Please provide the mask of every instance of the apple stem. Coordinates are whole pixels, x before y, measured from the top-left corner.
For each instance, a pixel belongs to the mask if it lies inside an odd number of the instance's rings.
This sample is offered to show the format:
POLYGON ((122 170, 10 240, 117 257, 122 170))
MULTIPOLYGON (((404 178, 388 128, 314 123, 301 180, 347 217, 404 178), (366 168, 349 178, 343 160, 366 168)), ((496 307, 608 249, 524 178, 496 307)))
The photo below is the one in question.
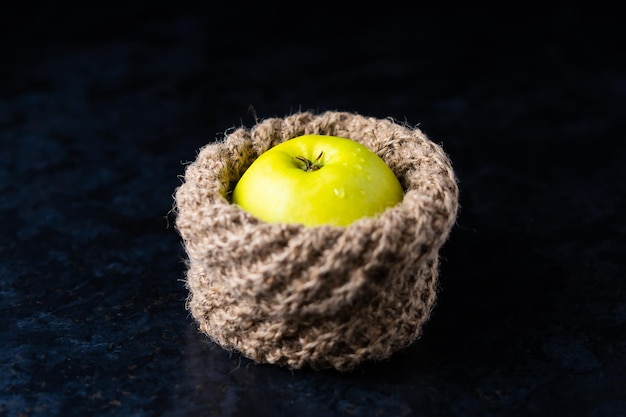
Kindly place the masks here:
POLYGON ((316 171, 320 169, 321 165, 319 161, 323 155, 323 150, 317 157, 314 162, 313 162, 306 158, 302 156, 298 156, 295 158, 304 163, 303 169, 304 171, 309 172, 316 171))

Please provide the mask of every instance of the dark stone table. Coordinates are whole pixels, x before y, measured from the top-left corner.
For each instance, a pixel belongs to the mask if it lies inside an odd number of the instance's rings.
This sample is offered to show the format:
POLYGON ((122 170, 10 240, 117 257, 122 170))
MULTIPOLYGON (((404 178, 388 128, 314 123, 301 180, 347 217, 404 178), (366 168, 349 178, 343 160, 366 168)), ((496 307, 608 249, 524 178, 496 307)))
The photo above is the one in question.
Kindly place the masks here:
POLYGON ((0 415, 10 417, 43 416, 523 416, 626 416, 626 268, 626 73, 623 24, 617 12, 573 6, 567 8, 466 10, 419 5, 415 11, 391 4, 369 10, 363 3, 357 14, 332 5, 307 4, 292 10, 270 5, 213 7, 129 0, 99 6, 21 5, 1 15, 0 111, 0 415), (364 364, 352 372, 290 370, 256 363, 219 347, 200 333, 185 307, 185 254, 173 223, 172 196, 187 162, 194 160, 197 150, 237 126, 251 127, 257 118, 281 117, 298 110, 347 110, 379 118, 389 117, 419 127, 449 153, 459 178, 461 212, 442 253, 439 300, 420 340, 386 361, 364 364))

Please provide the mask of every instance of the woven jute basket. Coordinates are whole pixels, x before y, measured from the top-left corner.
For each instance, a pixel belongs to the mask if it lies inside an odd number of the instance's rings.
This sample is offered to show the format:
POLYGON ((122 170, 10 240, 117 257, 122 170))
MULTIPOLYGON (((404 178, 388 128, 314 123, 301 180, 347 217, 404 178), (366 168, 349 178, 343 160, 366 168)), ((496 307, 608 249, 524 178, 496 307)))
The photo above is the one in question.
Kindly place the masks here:
POLYGON ((182 184, 174 191, 176 227, 182 238, 187 255, 186 283, 189 293, 187 307, 203 332, 225 349, 235 350, 257 362, 275 364, 294 369, 304 368, 350 370, 364 361, 387 359, 395 352, 410 345, 420 336, 423 325, 429 318, 437 295, 439 251, 455 222, 458 208, 458 186, 451 162, 440 146, 430 141, 421 130, 400 124, 390 119, 379 119, 346 112, 327 111, 322 113, 300 112, 281 118, 271 118, 260 121, 250 129, 238 128, 227 134, 224 139, 200 148, 196 159, 186 167, 182 184), (376 217, 360 219, 345 227, 328 226, 308 227, 302 225, 262 222, 230 202, 230 196, 237 181, 258 156, 278 143, 305 134, 323 134, 350 138, 367 146, 383 159, 396 174, 405 191, 403 201, 376 217))

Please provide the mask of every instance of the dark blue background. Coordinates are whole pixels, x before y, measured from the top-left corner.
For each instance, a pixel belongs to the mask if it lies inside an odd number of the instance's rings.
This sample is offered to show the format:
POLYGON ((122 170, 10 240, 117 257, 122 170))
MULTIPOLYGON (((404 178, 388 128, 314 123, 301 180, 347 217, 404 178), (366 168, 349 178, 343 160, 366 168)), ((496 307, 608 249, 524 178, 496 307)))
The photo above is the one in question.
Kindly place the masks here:
POLYGON ((98 5, 18 5, 0 12, 0 306, 0 415, 7 416, 508 416, 626 416, 626 226, 622 217, 626 208, 626 77, 623 24, 618 12, 580 6, 539 8, 510 4, 501 9, 460 9, 452 4, 404 6, 388 3, 345 8, 335 4, 193 6, 189 3, 131 1, 98 5), (194 160, 198 149, 236 126, 252 127, 256 118, 281 117, 298 110, 343 110, 380 118, 389 117, 418 126, 449 154, 459 177, 461 212, 442 254, 439 300, 420 340, 386 362, 366 364, 350 373, 295 371, 255 363, 218 347, 199 332, 185 308, 184 253, 170 211, 185 163, 194 160))

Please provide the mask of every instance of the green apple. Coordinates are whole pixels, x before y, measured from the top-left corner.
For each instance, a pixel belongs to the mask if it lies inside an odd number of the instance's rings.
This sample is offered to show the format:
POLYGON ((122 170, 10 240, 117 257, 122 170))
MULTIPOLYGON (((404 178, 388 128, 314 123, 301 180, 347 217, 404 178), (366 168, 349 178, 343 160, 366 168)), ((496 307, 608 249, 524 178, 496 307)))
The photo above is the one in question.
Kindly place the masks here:
POLYGON ((232 202, 259 219, 271 223, 296 223, 312 226, 326 225, 345 226, 360 218, 378 215, 388 208, 402 201, 404 194, 402 186, 394 173, 382 159, 367 147, 351 139, 325 135, 304 135, 283 142, 262 153, 246 170, 233 190, 232 202))

